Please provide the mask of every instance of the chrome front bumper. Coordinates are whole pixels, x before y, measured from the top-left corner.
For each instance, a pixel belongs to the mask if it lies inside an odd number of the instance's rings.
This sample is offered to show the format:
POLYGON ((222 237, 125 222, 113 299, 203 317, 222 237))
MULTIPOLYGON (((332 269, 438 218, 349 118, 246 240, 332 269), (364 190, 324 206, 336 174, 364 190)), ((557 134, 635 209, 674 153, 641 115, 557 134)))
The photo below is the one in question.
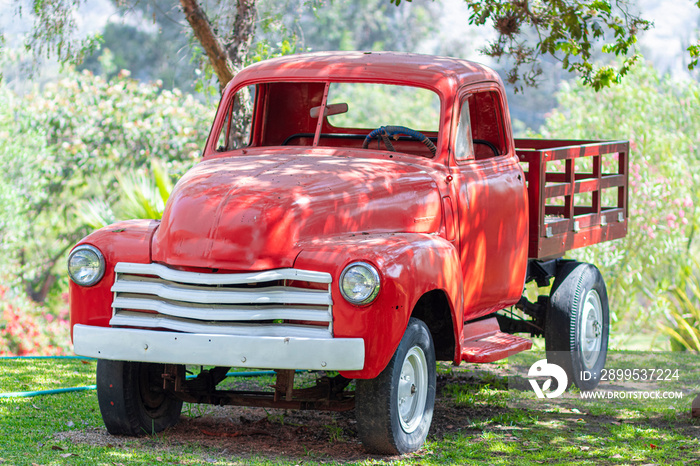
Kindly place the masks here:
POLYGON ((174 332, 123 328, 100 327, 77 324, 73 328, 74 351, 78 355, 103 359, 163 363, 277 369, 333 370, 338 371, 361 370, 364 366, 364 340, 360 338, 317 338, 249 336, 174 332))

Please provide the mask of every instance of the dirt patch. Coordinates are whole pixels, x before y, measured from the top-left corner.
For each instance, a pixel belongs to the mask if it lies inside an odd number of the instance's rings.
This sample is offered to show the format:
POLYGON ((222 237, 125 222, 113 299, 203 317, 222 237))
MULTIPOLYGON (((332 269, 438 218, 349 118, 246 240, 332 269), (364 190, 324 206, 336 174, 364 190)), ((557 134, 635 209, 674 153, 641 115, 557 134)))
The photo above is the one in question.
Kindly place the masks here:
MULTIPOLYGON (((200 447, 207 461, 221 459, 241 461, 251 458, 275 460, 282 457, 290 461, 351 462, 372 459, 390 460, 395 458, 368 454, 358 440, 354 411, 334 413, 255 408, 195 405, 186 407, 178 425, 158 435, 136 438, 109 435, 104 427, 62 432, 55 435, 55 440, 118 448, 152 449, 177 454, 183 445, 200 447)), ((555 429, 564 434, 582 433, 603 438, 611 425, 638 424, 648 427, 668 428, 669 420, 646 415, 641 419, 624 419, 613 416, 592 416, 576 402, 576 394, 567 393, 557 400, 518 399, 506 405, 502 403, 459 406, 444 387, 448 385, 479 385, 493 387, 500 391, 527 383, 505 376, 507 371, 497 366, 490 366, 488 371, 481 367, 464 366, 438 376, 438 394, 429 438, 440 440, 452 432, 471 438, 472 443, 484 441, 482 433, 489 431, 504 435, 506 440, 521 441, 528 430, 555 429), (521 427, 508 421, 501 425, 497 419, 521 411, 538 419, 521 427)), ((700 438, 700 422, 690 421, 690 410, 686 413, 679 413, 678 421, 673 426, 674 431, 692 438, 700 438)))
MULTIPOLYGON (((237 407, 201 406, 201 414, 193 417, 184 410, 179 423, 174 427, 160 434, 138 438, 110 435, 104 427, 68 431, 55 434, 53 439, 97 446, 119 448, 141 448, 176 452, 183 445, 196 445, 203 449, 211 459, 236 457, 242 459, 253 457, 271 459, 285 457, 291 460, 311 459, 318 461, 350 462, 371 459, 391 460, 392 457, 374 455, 367 453, 358 439, 354 411, 337 413, 237 407)), ((438 395, 430 435, 438 438, 450 432, 464 431, 471 416, 492 416, 497 408, 487 410, 456 408, 445 398, 438 395)))

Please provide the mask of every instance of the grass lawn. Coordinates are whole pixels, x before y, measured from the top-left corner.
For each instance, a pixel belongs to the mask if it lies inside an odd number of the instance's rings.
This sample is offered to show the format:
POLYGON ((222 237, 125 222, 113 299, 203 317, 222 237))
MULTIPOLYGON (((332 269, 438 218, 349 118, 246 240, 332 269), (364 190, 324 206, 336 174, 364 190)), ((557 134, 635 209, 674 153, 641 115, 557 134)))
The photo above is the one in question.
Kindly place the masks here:
MULTIPOLYGON (((700 420, 690 418, 690 402, 700 390, 700 358, 697 354, 620 352, 611 352, 608 367, 621 369, 648 368, 678 369, 678 377, 652 384, 609 382, 601 384, 601 391, 614 392, 656 391, 683 394, 683 398, 583 400, 576 388, 557 399, 537 399, 527 380, 522 377, 533 362, 544 357, 543 352, 527 352, 497 364, 452 366, 442 363, 438 369, 438 398, 431 433, 425 445, 419 452, 401 457, 383 457, 366 454, 357 440, 353 413, 321 413, 186 405, 179 426, 160 434, 138 438, 111 437, 103 427, 94 390, 33 397, 0 398, 0 465, 18 465, 247 464, 308 464, 331 463, 358 464, 579 464, 604 465, 700 464, 700 420)), ((1 360, 0 365, 0 391, 2 393, 94 385, 95 361, 74 360, 1 360)), ((264 386, 272 381, 264 378, 256 382, 264 386)), ((228 378, 227 383, 239 382, 228 378)))

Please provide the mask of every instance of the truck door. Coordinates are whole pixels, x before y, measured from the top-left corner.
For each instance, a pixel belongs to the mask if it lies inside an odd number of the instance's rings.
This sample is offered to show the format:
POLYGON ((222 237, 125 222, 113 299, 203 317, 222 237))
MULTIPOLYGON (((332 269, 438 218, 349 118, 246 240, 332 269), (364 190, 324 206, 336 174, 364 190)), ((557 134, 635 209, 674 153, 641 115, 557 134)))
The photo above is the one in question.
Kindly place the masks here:
POLYGON ((457 127, 453 134, 451 169, 453 179, 451 196, 456 202, 460 254, 464 281, 464 321, 491 313, 516 303, 522 294, 527 264, 528 220, 524 174, 515 155, 505 100, 500 88, 494 84, 462 92, 456 103, 457 127))

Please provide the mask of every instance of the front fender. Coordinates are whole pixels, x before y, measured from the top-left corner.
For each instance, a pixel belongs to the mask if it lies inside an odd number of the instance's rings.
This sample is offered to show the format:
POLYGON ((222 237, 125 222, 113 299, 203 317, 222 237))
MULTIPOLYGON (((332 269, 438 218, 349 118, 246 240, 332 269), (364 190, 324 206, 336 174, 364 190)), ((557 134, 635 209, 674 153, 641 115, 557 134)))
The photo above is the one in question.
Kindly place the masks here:
POLYGON ((456 343, 461 342, 463 298, 462 289, 462 274, 458 254, 454 245, 443 238, 435 235, 415 233, 398 233, 394 234, 362 234, 328 238, 303 244, 302 251, 295 260, 294 268, 327 272, 332 275, 333 321, 334 337, 363 338, 365 342, 365 365, 362 370, 341 372, 343 376, 350 378, 374 378, 385 368, 398 346, 414 307, 422 295, 433 290, 442 290, 446 293, 450 307, 456 343), (345 301, 340 292, 338 280, 344 267, 354 261, 363 261, 374 265, 380 273, 381 281, 380 293, 374 302, 365 306, 356 306, 345 301))
POLYGON ((74 324, 80 324, 107 327, 112 316, 112 296, 111 288, 114 282, 114 268, 117 262, 149 263, 151 258, 151 239, 160 222, 153 220, 129 220, 113 224, 96 231, 84 238, 76 245, 89 244, 100 250, 105 260, 105 273, 102 279, 95 285, 88 287, 83 287, 70 281, 70 302, 71 338, 74 324))

